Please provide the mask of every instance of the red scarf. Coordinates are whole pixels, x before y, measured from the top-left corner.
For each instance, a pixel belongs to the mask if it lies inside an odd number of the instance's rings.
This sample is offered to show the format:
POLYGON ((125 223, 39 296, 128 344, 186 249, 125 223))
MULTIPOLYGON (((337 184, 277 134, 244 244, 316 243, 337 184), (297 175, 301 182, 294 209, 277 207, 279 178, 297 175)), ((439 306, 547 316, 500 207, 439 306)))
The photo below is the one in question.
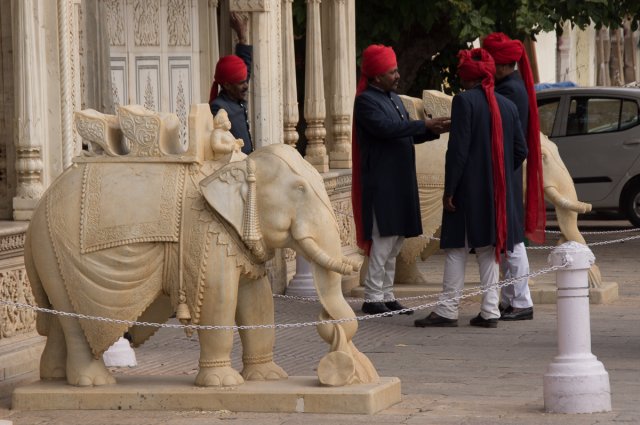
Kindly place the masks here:
MULTIPOLYGON (((372 243, 372 241, 365 239, 362 216, 362 193, 361 172, 359 148, 357 142, 355 116, 354 114, 352 129, 352 206, 356 231, 356 237, 357 245, 365 251, 365 255, 369 255, 372 243)), ((380 45, 371 45, 363 51, 360 79, 357 86, 356 97, 359 95, 367 88, 369 79, 386 72, 393 68, 397 67, 396 55, 391 47, 380 45)))
POLYGON ((528 148, 526 186, 525 234, 528 239, 539 244, 544 243, 545 239, 546 215, 546 206, 544 200, 544 190, 540 138, 539 118, 532 70, 523 43, 519 40, 513 40, 502 33, 492 33, 484 39, 483 46, 493 57, 496 64, 506 64, 517 62, 520 73, 522 77, 528 94, 529 112, 528 126, 526 136, 528 148))
POLYGON ((221 58, 216 65, 213 84, 210 91, 209 104, 218 97, 219 85, 225 83, 241 83, 247 79, 247 67, 244 61, 239 57, 235 55, 229 55, 221 58))
POLYGON ((491 149, 494 191, 493 190, 496 227, 496 240, 495 253, 496 261, 499 263, 501 252, 506 251, 507 231, 506 202, 506 184, 504 162, 503 132, 501 115, 494 91, 495 64, 491 56, 485 49, 461 50, 458 54, 459 61, 458 68, 458 74, 462 79, 470 81, 482 79, 482 88, 487 98, 491 117, 491 149))

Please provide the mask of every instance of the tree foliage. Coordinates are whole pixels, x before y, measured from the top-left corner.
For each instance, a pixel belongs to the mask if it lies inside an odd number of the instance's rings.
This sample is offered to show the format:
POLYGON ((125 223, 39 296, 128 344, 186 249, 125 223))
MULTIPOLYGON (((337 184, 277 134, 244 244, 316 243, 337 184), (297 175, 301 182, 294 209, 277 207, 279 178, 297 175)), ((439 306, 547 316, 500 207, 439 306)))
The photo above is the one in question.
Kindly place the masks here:
POLYGON ((398 64, 402 79, 400 91, 416 95, 416 91, 426 87, 439 88, 443 80, 453 75, 458 50, 469 46, 476 38, 495 31, 503 32, 514 38, 534 37, 542 31, 561 31, 563 22, 568 21, 581 29, 594 22, 597 28, 604 25, 613 28, 620 26, 626 16, 632 18, 635 29, 640 18, 640 0, 413 0, 356 0, 356 29, 357 51, 361 52, 368 44, 379 43, 393 46, 398 56, 398 64))

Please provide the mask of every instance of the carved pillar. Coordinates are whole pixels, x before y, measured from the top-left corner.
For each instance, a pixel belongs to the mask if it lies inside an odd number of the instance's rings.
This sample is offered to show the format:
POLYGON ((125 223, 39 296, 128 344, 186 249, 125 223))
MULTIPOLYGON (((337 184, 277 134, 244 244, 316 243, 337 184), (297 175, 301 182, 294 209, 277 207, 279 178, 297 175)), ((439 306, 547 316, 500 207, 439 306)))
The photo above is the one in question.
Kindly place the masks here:
POLYGON ((197 33, 194 32, 194 38, 198 38, 201 49, 200 58, 200 91, 196 94, 197 98, 193 99, 192 103, 208 102, 211 85, 212 83, 216 65, 220 57, 219 35, 218 24, 218 14, 219 0, 199 0, 197 9, 198 29, 197 33))
POLYGON ((572 61, 571 53, 572 49, 572 31, 570 23, 564 22, 562 35, 558 36, 557 41, 557 57, 556 80, 560 82, 563 81, 571 81, 575 79, 575 62, 572 61))
POLYGON ((306 0, 307 6, 306 58, 305 73, 305 99, 304 114, 307 125, 305 132, 308 141, 305 158, 320 172, 327 172, 329 168, 327 152, 324 143, 326 132, 324 125, 326 114, 324 90, 320 14, 320 6, 321 0, 306 0))
POLYGON ((251 78, 251 98, 249 104, 253 116, 252 137, 256 148, 275 143, 281 143, 283 139, 282 97, 281 37, 280 33, 281 7, 281 0, 264 0, 260 2, 249 0, 231 0, 230 11, 243 12, 251 12, 251 35, 253 47, 253 70, 251 78))
POLYGON ((82 98, 82 109, 92 108, 104 113, 115 114, 112 86, 111 82, 110 61, 109 36, 107 25, 107 18, 106 3, 96 0, 84 0, 82 31, 84 35, 81 43, 82 59, 81 57, 83 83, 82 98))
POLYGON ((11 3, 14 26, 14 70, 16 89, 16 163, 17 185, 16 195, 13 199, 14 220, 29 220, 44 189, 43 180, 43 147, 42 143, 45 139, 43 118, 45 117, 42 87, 41 83, 46 83, 46 78, 38 72, 39 47, 37 25, 38 14, 36 1, 32 0, 15 0, 11 3))
POLYGON ((624 85, 623 70, 623 29, 621 28, 610 30, 611 51, 609 67, 609 72, 611 85, 618 86, 624 85))
POLYGON ((283 0, 282 5, 282 64, 283 86, 283 138, 285 143, 295 147, 299 137, 296 127, 298 123, 299 119, 297 96, 293 26, 292 9, 293 0, 283 0))
POLYGON ((636 81, 637 45, 639 44, 635 41, 634 32, 631 28, 631 20, 626 18, 623 24, 624 30, 624 83, 631 83, 636 81))
POLYGON ((353 94, 350 90, 348 69, 347 17, 346 0, 333 0, 333 26, 331 34, 331 42, 334 52, 333 65, 331 74, 333 93, 332 105, 333 129, 333 143, 330 155, 330 168, 351 168, 351 117, 353 94))
POLYGON ((79 110, 80 82, 79 74, 77 36, 78 32, 76 7, 80 4, 77 0, 57 0, 59 53, 61 99, 61 126, 63 157, 63 168, 69 167, 72 163, 72 158, 79 151, 80 145, 79 140, 73 125, 73 111, 79 110))
POLYGON ((604 27, 599 30, 597 30, 595 39, 596 45, 597 82, 597 86, 610 86, 609 64, 611 48, 610 42, 609 31, 608 27, 604 27))

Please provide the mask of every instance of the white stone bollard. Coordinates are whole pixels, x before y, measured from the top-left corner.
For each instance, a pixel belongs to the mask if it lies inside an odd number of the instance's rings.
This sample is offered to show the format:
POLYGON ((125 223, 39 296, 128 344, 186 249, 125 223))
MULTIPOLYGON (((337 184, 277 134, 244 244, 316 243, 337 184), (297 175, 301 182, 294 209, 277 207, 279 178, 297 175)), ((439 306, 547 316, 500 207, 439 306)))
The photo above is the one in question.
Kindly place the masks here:
POLYGON ((609 376, 603 365, 591 352, 588 271, 596 259, 587 246, 574 242, 568 242, 555 248, 549 256, 549 263, 553 266, 560 266, 566 261, 570 266, 556 271, 557 299, 558 354, 549 365, 543 380, 544 405, 547 412, 556 413, 590 413, 611 411, 611 400, 609 376))
POLYGON ((305 297, 317 297, 317 292, 314 285, 314 280, 311 271, 311 264, 306 260, 302 254, 298 253, 296 255, 296 272, 285 291, 287 295, 305 297))
POLYGON ((135 353, 127 339, 120 337, 108 350, 103 353, 103 359, 106 367, 132 367, 137 366, 137 361, 135 355, 135 353))

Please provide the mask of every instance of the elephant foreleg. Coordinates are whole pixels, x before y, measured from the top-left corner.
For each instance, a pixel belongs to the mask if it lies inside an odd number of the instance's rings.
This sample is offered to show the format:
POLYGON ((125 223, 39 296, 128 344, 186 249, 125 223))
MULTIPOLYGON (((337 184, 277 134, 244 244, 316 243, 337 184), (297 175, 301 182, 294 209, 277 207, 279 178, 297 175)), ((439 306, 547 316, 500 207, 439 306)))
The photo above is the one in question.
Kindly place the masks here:
MULTIPOLYGON (((260 329, 240 330, 240 336, 243 348, 243 369, 241 373, 245 380, 279 380, 287 377, 287 373, 273 361, 273 349, 275 341, 275 328, 261 328, 260 329)), ((271 287, 266 276, 256 280, 243 279, 239 285, 236 321, 240 325, 274 324, 274 308, 271 287)))
MULTIPOLYGON (((206 275, 209 279, 204 290, 200 314, 200 325, 229 326, 235 325, 235 317, 238 289, 239 272, 232 257, 227 257, 225 248, 212 251, 208 262, 206 275)), ((244 380, 240 374, 231 367, 231 355, 234 333, 232 329, 215 329, 213 330, 198 330, 200 345, 199 371, 196 377, 195 384, 199 386, 233 386, 242 384, 244 380)))

